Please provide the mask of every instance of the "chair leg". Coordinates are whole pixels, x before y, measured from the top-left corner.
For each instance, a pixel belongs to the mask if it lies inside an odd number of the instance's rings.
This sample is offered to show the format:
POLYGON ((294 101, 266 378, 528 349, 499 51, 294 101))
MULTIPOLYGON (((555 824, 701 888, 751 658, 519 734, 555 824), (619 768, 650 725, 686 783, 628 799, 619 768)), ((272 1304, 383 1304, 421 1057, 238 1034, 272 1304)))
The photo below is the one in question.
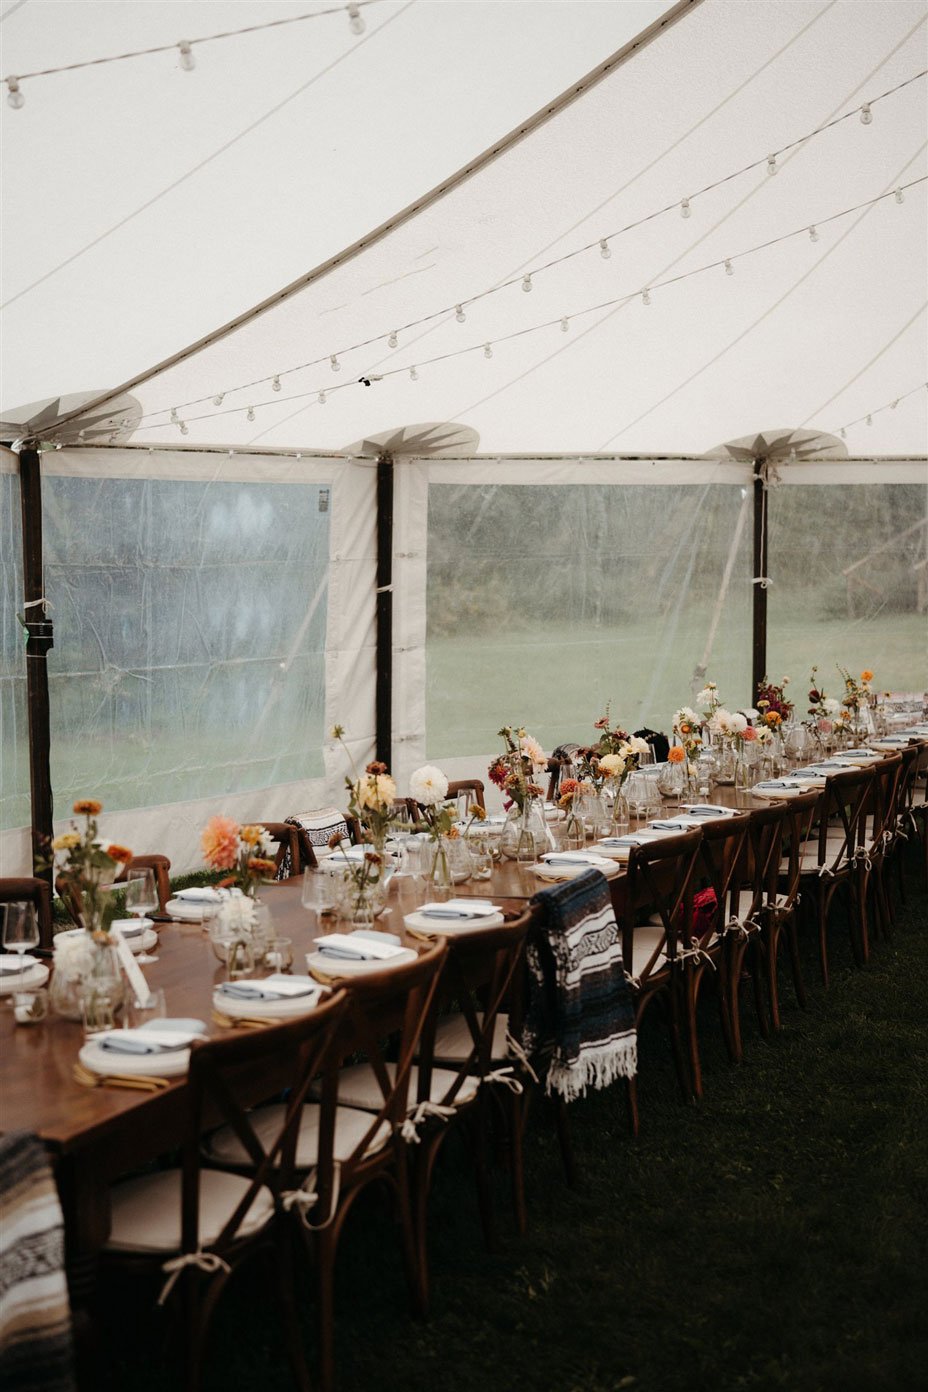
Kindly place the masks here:
POLYGON ((680 1014, 679 989, 672 984, 669 994, 669 1023, 672 1053, 682 1098, 685 1104, 691 1104, 694 1100, 693 1088, 688 1072, 682 1041, 680 1014))
POLYGON ((504 1111, 508 1112, 509 1130, 509 1159, 511 1175, 512 1197, 517 1232, 521 1236, 525 1234, 527 1226, 524 1177, 524 1150, 523 1145, 526 1110, 521 1098, 507 1089, 503 1103, 504 1111))
POLYGON ((556 1130, 559 1143, 566 1182, 569 1188, 575 1189, 578 1184, 578 1175, 569 1128, 567 1113, 567 1103, 559 1094, 555 1094, 553 1100, 556 1130))
POLYGON ((310 1392, 310 1383, 298 1318, 295 1296, 295 1274, 293 1244, 295 1235, 288 1225, 288 1230, 278 1232, 278 1239, 275 1245, 275 1269, 280 1303, 284 1322, 288 1354, 295 1382, 300 1392, 310 1392))
POLYGON ((764 955, 767 979, 768 999, 771 1029, 778 1034, 782 1029, 782 1024, 779 1001, 778 980, 778 950, 782 926, 775 915, 771 915, 769 922, 766 924, 763 936, 759 946, 764 955))
POLYGON ((802 973, 799 945, 798 923, 796 914, 794 909, 790 914, 786 926, 786 932, 794 990, 796 995, 798 1005, 803 1009, 807 1009, 807 996, 802 973))
POLYGON ((692 1093, 698 1100, 704 1096, 703 1091, 699 1050, 696 1007, 701 974, 697 967, 686 971, 684 977, 685 1000, 688 1047, 692 1093))
POLYGON ((331 1227, 315 1233, 314 1250, 316 1273, 316 1311, 318 1379, 320 1392, 334 1392, 335 1378, 334 1349, 334 1267, 336 1248, 336 1239, 331 1227))
POLYGON ((638 1102, 637 1077, 628 1077, 626 1081, 626 1103, 629 1127, 632 1137, 638 1139, 640 1126, 640 1120, 638 1102))

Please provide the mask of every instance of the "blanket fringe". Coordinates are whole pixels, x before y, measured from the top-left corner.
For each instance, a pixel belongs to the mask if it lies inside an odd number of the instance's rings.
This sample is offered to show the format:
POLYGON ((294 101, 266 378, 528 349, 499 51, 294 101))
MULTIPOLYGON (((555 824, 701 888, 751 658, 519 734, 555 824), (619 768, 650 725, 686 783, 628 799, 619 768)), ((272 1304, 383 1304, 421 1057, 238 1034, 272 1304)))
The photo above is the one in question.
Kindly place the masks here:
POLYGON ((607 1045, 600 1049, 584 1050, 579 1059, 570 1065, 566 1065, 553 1058, 549 1068, 546 1083, 546 1093, 558 1092, 568 1103, 586 1094, 588 1088, 598 1090, 608 1086, 617 1079, 634 1077, 637 1072, 637 1040, 634 1036, 629 1039, 607 1045))

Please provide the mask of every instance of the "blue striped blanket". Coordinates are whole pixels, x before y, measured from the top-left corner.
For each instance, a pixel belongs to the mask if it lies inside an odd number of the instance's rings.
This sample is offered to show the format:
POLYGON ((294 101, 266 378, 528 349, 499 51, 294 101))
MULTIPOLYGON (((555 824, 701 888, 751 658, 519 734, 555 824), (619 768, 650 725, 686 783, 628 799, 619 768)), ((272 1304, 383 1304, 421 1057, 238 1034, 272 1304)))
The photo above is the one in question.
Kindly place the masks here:
POLYGON ((551 1050, 546 1087, 570 1101, 584 1094, 589 1087, 600 1089, 620 1077, 633 1077, 637 1070, 637 1045, 634 1004, 623 966, 620 936, 606 879, 594 869, 569 881, 537 893, 532 902, 542 910, 544 935, 550 954, 535 940, 528 944, 529 988, 522 1043, 529 1054, 551 1050))

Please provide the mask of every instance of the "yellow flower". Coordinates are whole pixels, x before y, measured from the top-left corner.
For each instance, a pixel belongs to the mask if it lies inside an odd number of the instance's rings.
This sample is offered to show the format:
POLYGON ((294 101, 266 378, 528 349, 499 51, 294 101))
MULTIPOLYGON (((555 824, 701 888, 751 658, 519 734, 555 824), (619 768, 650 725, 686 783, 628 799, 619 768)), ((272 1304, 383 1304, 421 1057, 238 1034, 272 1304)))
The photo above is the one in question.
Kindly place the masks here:
POLYGON ((53 850, 58 851, 69 850, 74 848, 79 845, 81 839, 79 833, 72 831, 63 834, 55 838, 52 843, 53 850))
POLYGON ((241 828, 239 835, 241 840, 250 846, 255 846, 260 842, 263 829, 260 825, 246 825, 241 828))

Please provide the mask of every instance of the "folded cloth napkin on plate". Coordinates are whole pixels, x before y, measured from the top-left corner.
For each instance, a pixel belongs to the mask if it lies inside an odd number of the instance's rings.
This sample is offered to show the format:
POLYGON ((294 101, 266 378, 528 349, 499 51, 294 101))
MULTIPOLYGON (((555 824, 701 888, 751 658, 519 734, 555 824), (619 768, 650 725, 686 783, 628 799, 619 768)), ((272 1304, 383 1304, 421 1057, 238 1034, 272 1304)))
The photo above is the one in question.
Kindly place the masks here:
POLYGON ((172 898, 193 903, 220 903, 225 896, 220 891, 208 886, 195 886, 177 891, 172 898))
POLYGON ((0 975, 7 975, 18 974, 22 971, 27 971, 32 967, 39 965, 39 959, 27 954, 22 955, 10 953, 0 955, 0 975))
POLYGON ((305 997, 320 994, 320 988, 312 978, 295 975, 274 974, 263 979, 242 979, 221 983, 220 994, 239 1000, 262 1000, 271 1001, 305 997))
POLYGON ((592 869, 562 885, 536 893, 532 901, 543 913, 543 931, 551 953, 543 953, 534 941, 527 943, 528 1001, 522 1043, 527 1052, 536 1054, 549 1045, 553 1047, 545 1086, 570 1102, 591 1088, 603 1088, 619 1077, 633 1077, 638 1067, 634 1004, 623 968, 621 940, 606 880, 592 869))
POLYGON ((356 932, 352 934, 334 933, 318 938, 315 944, 316 949, 324 955, 346 960, 367 961, 389 960, 405 952, 399 941, 394 935, 376 933, 356 932))
POLYGON ((501 911, 489 901, 463 898, 423 904, 418 911, 423 916, 444 919, 477 919, 497 914, 501 911))
POLYGON ((597 855, 580 851, 566 851, 562 852, 550 852, 543 854, 540 858, 541 862, 548 865, 579 865, 597 868, 602 864, 605 858, 597 855))
POLYGON ((687 818, 682 818, 676 819, 656 820, 649 825, 655 829, 668 831, 673 830, 678 830, 682 831, 691 830, 698 823, 697 819, 687 818))
POLYGON ((641 835, 630 834, 617 837, 605 837, 600 839, 597 844, 602 846, 611 848, 620 847, 631 847, 643 844, 647 838, 641 835))
POLYGON ((155 1020, 137 1029, 114 1030, 97 1036, 97 1044, 104 1052, 139 1055, 146 1055, 168 1053, 188 1048, 194 1040, 204 1035, 205 1027, 202 1022, 187 1020, 183 1021, 155 1020), (175 1028, 179 1023, 188 1027, 182 1029, 175 1028), (189 1028, 191 1024, 199 1026, 196 1030, 189 1028))
POLYGON ((731 816, 736 814, 736 810, 715 805, 701 804, 684 804, 684 811, 689 814, 701 816, 731 816))
POLYGON ((764 789, 799 789, 802 785, 797 781, 793 779, 772 779, 759 782, 754 787, 764 789))
POLYGON ((112 921, 111 928, 118 928, 124 937, 128 938, 141 934, 148 928, 153 926, 153 920, 144 918, 118 919, 112 921))

